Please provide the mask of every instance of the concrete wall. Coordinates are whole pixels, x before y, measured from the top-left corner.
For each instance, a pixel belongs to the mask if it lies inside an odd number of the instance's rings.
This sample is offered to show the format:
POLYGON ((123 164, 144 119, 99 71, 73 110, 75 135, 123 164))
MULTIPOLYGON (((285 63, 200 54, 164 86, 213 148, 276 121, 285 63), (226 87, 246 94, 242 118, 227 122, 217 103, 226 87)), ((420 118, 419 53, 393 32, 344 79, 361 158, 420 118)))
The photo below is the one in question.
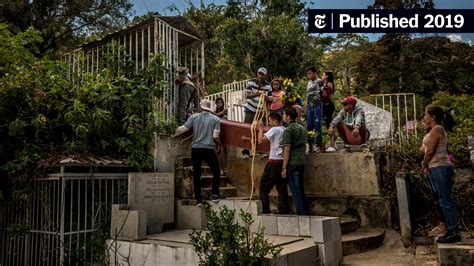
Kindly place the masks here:
MULTIPOLYGON (((306 194, 333 196, 379 196, 381 192, 381 180, 379 170, 379 162, 381 157, 379 153, 367 152, 363 152, 343 153, 334 153, 310 154, 305 156, 305 190, 306 194)), ((251 176, 251 159, 230 158, 228 176, 230 183, 243 192, 250 193, 252 185, 251 176)), ((254 179, 255 191, 258 191, 259 181, 266 163, 267 159, 255 158, 254 167, 254 179)))
POLYGON ((167 136, 160 136, 156 139, 154 152, 155 168, 156 172, 174 172, 174 166, 177 156, 191 156, 191 138, 187 139, 181 136, 174 138, 167 136))

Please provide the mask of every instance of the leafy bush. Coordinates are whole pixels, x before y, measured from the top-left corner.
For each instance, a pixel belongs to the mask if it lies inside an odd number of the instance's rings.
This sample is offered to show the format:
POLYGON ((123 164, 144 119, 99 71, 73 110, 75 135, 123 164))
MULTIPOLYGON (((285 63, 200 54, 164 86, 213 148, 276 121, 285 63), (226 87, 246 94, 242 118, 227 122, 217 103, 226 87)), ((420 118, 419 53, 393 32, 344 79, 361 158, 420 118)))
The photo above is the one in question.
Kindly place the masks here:
POLYGON ((201 265, 262 265, 266 263, 264 259, 266 255, 271 255, 275 258, 281 253, 281 247, 276 247, 269 243, 265 240, 262 228, 256 233, 250 232, 250 226, 254 221, 250 213, 240 210, 239 215, 244 225, 237 223, 235 215, 235 210, 229 210, 226 206, 220 207, 219 212, 214 211, 207 205, 204 206, 208 221, 207 231, 201 231, 193 230, 190 236, 192 244, 199 257, 201 265))
POLYGON ((102 64, 106 67, 98 73, 77 73, 72 78, 73 82, 66 79, 68 73, 66 65, 62 62, 46 57, 37 57, 38 47, 43 41, 37 31, 31 28, 14 36, 5 25, 0 24, 0 56, 5 59, 0 64, 0 136, 2 140, 0 144, 0 171, 2 175, 17 179, 31 176, 31 170, 39 159, 47 157, 51 154, 77 153, 103 155, 121 158, 127 158, 128 164, 140 170, 153 169, 153 159, 149 151, 153 143, 155 134, 171 132, 174 126, 173 121, 159 124, 160 118, 153 105, 154 99, 161 98, 166 85, 163 79, 166 70, 164 62, 166 58, 160 54, 153 56, 148 67, 136 73, 135 64, 129 57, 124 57, 125 50, 114 42, 107 45, 102 64))
POLYGON ((467 139, 468 135, 474 135, 474 122, 473 118, 474 112, 474 95, 461 94, 459 95, 454 95, 444 92, 437 92, 433 98, 433 104, 441 107, 445 110, 452 110, 455 121, 455 126, 452 133, 449 133, 448 138, 448 144, 449 150, 455 157, 457 161, 457 165, 463 167, 467 167, 471 164, 469 151, 467 149, 467 139))

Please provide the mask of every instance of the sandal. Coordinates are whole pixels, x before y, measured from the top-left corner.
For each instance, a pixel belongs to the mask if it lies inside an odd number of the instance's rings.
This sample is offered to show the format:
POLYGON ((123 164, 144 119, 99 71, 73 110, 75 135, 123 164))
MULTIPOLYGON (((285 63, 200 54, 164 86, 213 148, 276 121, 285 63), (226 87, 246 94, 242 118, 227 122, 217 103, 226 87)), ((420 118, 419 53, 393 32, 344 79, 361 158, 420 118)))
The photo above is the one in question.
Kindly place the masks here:
POLYGON ((433 229, 428 232, 428 236, 437 237, 441 236, 445 234, 446 234, 447 231, 442 229, 440 226, 435 226, 433 229))

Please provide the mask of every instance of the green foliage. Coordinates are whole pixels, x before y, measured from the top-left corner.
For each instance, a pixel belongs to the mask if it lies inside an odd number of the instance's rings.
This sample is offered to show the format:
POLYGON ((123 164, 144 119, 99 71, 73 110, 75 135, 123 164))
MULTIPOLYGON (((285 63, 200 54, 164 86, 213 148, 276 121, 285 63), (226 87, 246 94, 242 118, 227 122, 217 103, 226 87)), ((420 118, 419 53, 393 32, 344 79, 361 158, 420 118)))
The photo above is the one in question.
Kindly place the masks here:
POLYGON ((256 1, 252 3, 247 3, 236 1, 229 1, 227 5, 203 4, 199 7, 193 6, 185 12, 185 16, 189 19, 204 38, 206 47, 206 84, 209 91, 218 91, 222 89, 222 84, 255 76, 257 69, 262 66, 267 67, 269 71, 269 77, 280 76, 295 79, 310 65, 318 64, 318 60, 325 50, 325 44, 330 43, 330 38, 320 38, 308 34, 304 26, 304 4, 297 0, 289 1, 256 1))
POLYGON ((75 45, 82 35, 89 34, 98 33, 114 29, 125 24, 131 14, 132 4, 129 0, 97 0, 79 1, 52 0, 48 1, 3 1, 0 5, 0 23, 5 23, 15 32, 19 32, 24 31, 33 26, 39 29, 38 34, 45 40, 37 46, 40 53, 43 54, 47 52, 51 49, 57 49, 64 46, 75 45))
POLYGON ((355 79, 358 93, 382 93, 411 92, 424 96, 426 103, 437 91, 447 91, 454 94, 463 93, 472 93, 474 83, 472 58, 474 54, 474 48, 467 43, 453 42, 444 37, 429 37, 412 39, 409 35, 386 35, 366 49, 355 63, 357 71, 355 79))
POLYGON ((29 231, 29 225, 22 223, 13 223, 8 225, 8 236, 11 240, 25 236, 29 231))
POLYGON ((157 125, 159 115, 154 111, 153 100, 161 97, 166 86, 163 76, 166 70, 163 63, 166 59, 161 55, 155 55, 146 69, 135 74, 134 64, 129 57, 124 57, 124 50, 115 43, 107 45, 103 63, 106 67, 97 74, 85 74, 74 77, 75 83, 66 80, 67 72, 66 67, 62 62, 51 60, 47 57, 38 58, 36 46, 42 42, 38 32, 30 28, 25 32, 13 35, 4 24, 0 24, 0 54, 5 60, 0 63, 0 141, 0 173, 11 178, 23 178, 30 174, 36 162, 44 155, 55 151, 75 153, 85 153, 123 158, 127 158, 129 165, 142 170, 152 169, 153 161, 149 151, 153 143, 155 134, 169 134, 175 124, 171 121, 157 125), (117 53, 120 49, 122 55, 119 59, 117 53))
POLYGON ((192 244, 199 257, 201 265, 260 265, 265 264, 265 255, 271 255, 274 259, 281 253, 281 247, 276 247, 269 243, 265 240, 262 228, 256 233, 250 232, 250 226, 254 221, 250 213, 240 210, 239 216, 243 224, 242 226, 236 221, 235 210, 229 210, 226 206, 220 207, 219 212, 212 210, 210 206, 205 205, 205 209, 208 221, 207 231, 200 231, 194 230, 190 235, 192 244))
POLYGON ((455 122, 456 123, 452 133, 448 133, 448 149, 454 156, 457 161, 457 165, 463 167, 469 167, 471 163, 470 158, 470 154, 467 148, 467 137, 470 135, 474 135, 474 122, 473 118, 474 112, 474 104, 470 104, 474 102, 474 95, 460 94, 462 95, 454 95, 444 92, 439 92, 433 96, 433 105, 439 106, 446 110, 453 110, 455 122))

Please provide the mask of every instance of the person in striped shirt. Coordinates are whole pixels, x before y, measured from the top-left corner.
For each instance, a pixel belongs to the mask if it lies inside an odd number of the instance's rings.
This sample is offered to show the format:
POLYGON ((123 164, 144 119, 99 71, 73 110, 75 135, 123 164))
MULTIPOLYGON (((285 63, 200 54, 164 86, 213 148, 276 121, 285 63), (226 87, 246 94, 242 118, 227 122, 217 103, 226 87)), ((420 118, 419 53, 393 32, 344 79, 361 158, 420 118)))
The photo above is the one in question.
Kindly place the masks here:
MULTIPOLYGON (((271 95, 271 88, 270 83, 266 80, 266 76, 268 73, 267 69, 263 67, 260 67, 257 72, 257 77, 249 80, 247 86, 245 90, 245 94, 246 102, 244 109, 244 123, 252 124, 259 104, 261 104, 261 108, 266 108, 266 103, 271 95), (265 95, 265 103, 260 103, 260 96, 261 94, 265 95)), ((250 157, 250 151, 245 148, 242 152, 243 158, 246 159, 250 157)))

